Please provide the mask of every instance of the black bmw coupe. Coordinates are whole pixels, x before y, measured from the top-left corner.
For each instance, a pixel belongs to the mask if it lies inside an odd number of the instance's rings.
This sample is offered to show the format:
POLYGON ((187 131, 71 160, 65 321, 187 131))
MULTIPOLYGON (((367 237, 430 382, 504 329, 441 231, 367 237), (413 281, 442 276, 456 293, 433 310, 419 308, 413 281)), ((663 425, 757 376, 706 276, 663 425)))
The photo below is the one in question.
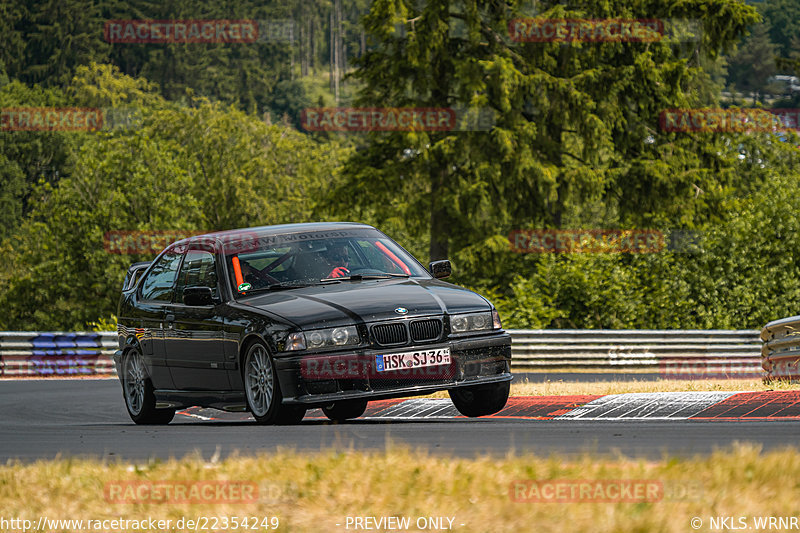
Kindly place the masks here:
POLYGON ((286 424, 299 422, 310 408, 320 407, 329 419, 340 421, 362 416, 369 400, 405 397, 447 390, 459 413, 472 417, 496 413, 506 405, 510 383, 511 342, 493 305, 480 295, 441 280, 452 273, 449 261, 433 261, 427 270, 397 243, 372 226, 353 223, 311 223, 233 230, 196 236, 171 244, 151 262, 132 264, 126 277, 118 311, 119 350, 113 355, 129 415, 138 424, 164 424, 171 421, 177 409, 194 405, 250 413, 258 423, 286 424))

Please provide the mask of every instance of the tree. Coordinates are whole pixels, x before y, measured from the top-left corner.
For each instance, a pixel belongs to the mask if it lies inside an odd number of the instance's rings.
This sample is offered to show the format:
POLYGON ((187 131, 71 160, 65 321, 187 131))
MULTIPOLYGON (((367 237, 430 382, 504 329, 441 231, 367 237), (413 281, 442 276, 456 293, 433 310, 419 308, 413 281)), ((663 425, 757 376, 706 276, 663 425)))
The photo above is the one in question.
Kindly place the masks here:
POLYGON ((25 39, 25 61, 16 72, 11 75, 29 84, 40 83, 47 85, 65 85, 69 83, 76 67, 95 61, 101 62, 108 56, 109 44, 103 41, 102 33, 103 19, 97 2, 85 0, 47 0, 43 2, 29 2, 23 28, 25 39))
MULTIPOLYGON (((293 79, 292 65, 295 43, 265 33, 255 42, 231 43, 115 43, 109 56, 111 62, 119 66, 122 72, 130 76, 146 78, 159 86, 164 97, 170 100, 188 102, 193 95, 235 105, 248 112, 260 114, 270 110, 271 94, 281 81, 293 79)), ((264 3, 248 0, 237 2, 174 0, 167 2, 156 0, 138 0, 128 3, 115 3, 106 12, 109 19, 202 20, 251 20, 276 23, 291 20, 293 4, 286 1, 264 3)))
POLYGON ((39 182, 29 195, 30 210, 18 231, 0 242, 4 266, 0 273, 0 329, 84 329, 87 323, 114 314, 124 273, 131 261, 152 259, 151 254, 124 256, 108 253, 103 238, 108 231, 218 230, 249 226, 302 221, 324 216, 315 204, 338 175, 339 158, 347 155, 333 143, 324 146, 281 124, 272 126, 239 110, 203 100, 193 101, 190 108, 171 103, 153 93, 151 84, 127 77, 107 66, 82 67, 68 93, 74 98, 70 103, 87 106, 101 106, 123 102, 137 111, 130 128, 75 135, 65 176, 55 183, 39 182))
POLYGON ((785 57, 789 55, 792 49, 792 45, 791 41, 800 34, 800 1, 796 0, 766 0, 759 6, 759 10, 762 15, 769 32, 770 41, 776 45, 780 54, 785 57))
MULTIPOLYGON (((683 218, 684 191, 697 180, 692 168, 713 168, 717 159, 711 149, 701 157, 687 156, 691 142, 660 134, 656 127, 661 110, 694 104, 690 86, 701 70, 697 58, 701 53, 713 58, 730 48, 757 16, 753 8, 731 0, 674 3, 665 1, 632 8, 628 2, 577 2, 568 7, 548 2, 538 3, 543 18, 682 18, 702 20, 703 40, 685 45, 668 38, 646 43, 517 43, 508 38, 509 21, 521 15, 518 3, 503 4, 468 1, 458 5, 444 0, 424 2, 389 0, 375 3, 364 23, 373 47, 357 63, 356 78, 365 84, 357 101, 362 106, 389 106, 490 108, 497 118, 490 131, 408 132, 369 135, 345 168, 348 180, 342 192, 356 197, 366 217, 400 220, 417 239, 427 234, 431 260, 469 250, 469 256, 499 248, 508 229, 524 226, 572 226, 604 220, 647 221, 660 216, 655 212, 642 213, 640 197, 651 194, 657 200, 650 205, 670 219, 683 218), (675 173, 662 159, 677 146, 685 170, 675 173), (605 204, 605 210, 588 217, 583 206, 605 204), (619 198, 634 181, 642 193, 619 198), (450 31, 456 22, 464 30, 459 34, 450 31), (673 194, 657 198, 661 189, 679 194, 673 194)), ((702 177, 713 182, 712 171, 702 177)), ((487 279, 498 273, 490 268, 487 279)))
POLYGON ((753 106, 757 101, 758 97, 768 83, 768 78, 777 72, 775 61, 777 46, 770 41, 769 28, 766 24, 758 24, 753 30, 751 35, 745 39, 736 53, 730 58, 729 79, 739 90, 747 93, 753 92, 753 106))
MULTIPOLYGON (((0 239, 10 235, 16 231, 22 220, 30 212, 29 199, 31 191, 38 183, 54 183, 67 174, 76 140, 79 135, 73 132, 47 131, 20 131, 11 130, 0 132, 0 239)), ((63 107, 69 99, 63 91, 54 88, 28 87, 17 81, 13 81, 0 87, 0 108, 37 107, 63 107)))

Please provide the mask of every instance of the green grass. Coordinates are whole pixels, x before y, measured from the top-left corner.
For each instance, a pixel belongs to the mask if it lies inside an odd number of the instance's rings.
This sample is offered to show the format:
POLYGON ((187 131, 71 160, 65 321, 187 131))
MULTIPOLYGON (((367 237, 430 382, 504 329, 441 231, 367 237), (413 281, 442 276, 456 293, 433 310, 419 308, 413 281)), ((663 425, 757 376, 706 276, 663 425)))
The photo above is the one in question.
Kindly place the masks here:
POLYGON ((690 532, 690 518, 700 516, 707 532, 709 516, 800 516, 800 501, 797 497, 800 474, 800 456, 795 449, 762 453, 757 447, 737 445, 728 450, 689 459, 669 458, 653 461, 585 455, 578 457, 545 457, 527 454, 502 457, 456 458, 391 446, 382 452, 328 451, 308 455, 286 450, 272 454, 207 461, 198 456, 139 464, 109 463, 92 460, 64 459, 0 466, 0 504, 3 516, 37 520, 40 515, 53 519, 156 518, 173 520, 201 516, 278 516, 282 532, 344 531, 346 516, 452 517, 455 531, 519 533, 523 531, 594 532, 690 532), (131 481, 221 481, 254 483, 260 488, 256 502, 183 504, 159 503, 111 504, 103 497, 107 482, 131 481), (649 480, 665 487, 656 502, 614 503, 520 503, 511 498, 516 482, 551 480, 649 480))

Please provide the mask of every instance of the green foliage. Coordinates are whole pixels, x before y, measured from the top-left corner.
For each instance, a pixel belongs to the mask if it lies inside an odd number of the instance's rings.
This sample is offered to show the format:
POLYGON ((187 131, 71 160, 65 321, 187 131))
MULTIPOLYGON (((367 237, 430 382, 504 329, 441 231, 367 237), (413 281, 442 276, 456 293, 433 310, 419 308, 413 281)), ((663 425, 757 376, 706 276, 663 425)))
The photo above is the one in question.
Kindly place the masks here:
POLYGON ((778 46, 780 54, 785 57, 789 56, 791 52, 798 49, 792 42, 800 33, 800 2, 797 0, 767 0, 758 8, 769 28, 769 39, 778 46))
POLYGON ((712 216, 705 207, 716 198, 695 200, 697 188, 715 192, 728 186, 733 174, 720 167, 719 141, 711 141, 698 152, 693 139, 658 132, 658 121, 661 110, 697 104, 692 90, 701 75, 695 57, 702 54, 712 58, 731 47, 757 16, 754 9, 732 1, 705 2, 659 3, 632 7, 624 2, 571 4, 570 8, 542 3, 540 15, 547 18, 638 18, 664 16, 700 19, 704 25, 702 48, 694 49, 668 39, 654 43, 605 43, 601 44, 515 43, 502 37, 518 7, 468 1, 458 9, 443 1, 424 3, 396 0, 375 3, 364 24, 375 45, 359 62, 354 76, 364 84, 357 102, 362 105, 491 108, 497 115, 492 131, 422 132, 371 135, 346 166, 343 192, 358 198, 358 214, 405 220, 410 232, 420 238, 426 233, 432 260, 500 236, 515 227, 564 227, 599 223, 692 225, 712 216), (460 35, 452 31, 455 21, 464 28, 460 35))
MULTIPOLYGON (((161 1, 151 0, 105 0, 99 3, 87 0, 48 0, 41 2, 26 0, 0 0, 0 29, 3 35, 3 46, 0 50, 0 79, 5 75, 30 85, 37 84, 50 87, 67 87, 79 67, 95 62, 116 65, 124 74, 149 79, 168 100, 180 101, 199 96, 234 105, 248 112, 261 114, 268 111, 280 118, 286 111, 297 121, 298 105, 306 100, 304 86, 295 79, 299 70, 304 75, 311 74, 327 65, 330 54, 329 33, 334 2, 329 0, 306 1, 278 0, 265 3, 252 0, 230 2, 186 0, 161 1), (159 45, 144 43, 111 43, 103 36, 106 22, 114 20, 149 20, 251 20, 266 22, 260 40, 247 43, 166 43, 159 45), (291 41, 280 35, 281 24, 293 22, 291 41)), ((362 41, 357 21, 367 7, 367 0, 348 1, 345 8, 342 41, 345 53, 353 57, 361 53, 362 41)))
MULTIPOLYGON (((777 53, 777 46, 770 41, 769 34, 769 27, 765 24, 759 24, 753 29, 753 33, 743 42, 739 50, 731 58, 729 71, 737 89, 745 93, 757 92, 768 84, 768 78, 777 72, 774 58, 777 53)), ((756 100, 754 96, 754 105, 756 100)))
POLYGON ((87 325, 91 331, 98 332, 117 331, 117 317, 114 315, 110 315, 110 317, 100 317, 97 321, 89 322, 87 325))
MULTIPOLYGON (((10 235, 21 224, 23 217, 30 212, 30 192, 38 182, 55 183, 64 176, 70 164, 70 158, 80 134, 59 132, 0 131, 0 238, 10 235)), ((67 100, 62 91, 37 87, 31 88, 15 80, 0 87, 0 108, 65 106, 67 100)))
POLYGON ((0 107, 69 106, 111 108, 131 120, 100 132, 0 132, 0 325, 0 329, 112 329, 120 285, 129 263, 152 257, 108 254, 103 241, 107 231, 211 230, 327 219, 354 220, 375 224, 420 258, 452 258, 455 282, 473 287, 496 304, 508 328, 754 328, 775 317, 798 313, 792 308, 800 287, 793 236, 800 224, 797 139, 765 134, 669 133, 658 128, 660 112, 669 108, 716 106, 726 73, 743 90, 756 90, 772 72, 771 56, 779 52, 790 58, 800 53, 789 32, 776 30, 797 2, 769 0, 763 4, 764 25, 753 8, 735 0, 624 2, 535 2, 539 16, 555 18, 654 18, 699 20, 703 30, 700 40, 667 39, 649 43, 515 43, 508 38, 508 20, 529 14, 521 2, 359 0, 348 4, 335 0, 220 3, 174 1, 32 3, 0 1, 0 27, 7 39, 0 53, 0 107), (329 61, 331 14, 345 16, 334 32, 344 55, 339 66, 354 66, 339 95, 341 105, 355 92, 355 106, 449 107, 493 111, 494 124, 480 131, 370 133, 363 136, 307 135, 297 131, 299 111, 308 105, 335 105, 323 67, 329 61), (702 233, 702 253, 612 254, 519 254, 510 252, 507 236, 513 228, 690 228, 702 233), (105 43, 100 30, 107 19, 238 18, 297 20, 295 43, 128 45, 105 43))
POLYGON ((110 255, 104 248, 104 234, 113 230, 213 230, 307 220, 314 216, 316 200, 336 177, 338 158, 343 156, 334 143, 319 145, 289 128, 269 125, 240 111, 203 100, 195 101, 193 107, 176 106, 148 93, 144 85, 104 67, 94 67, 76 78, 75 86, 68 93, 82 95, 82 106, 124 102, 134 105, 139 118, 132 129, 77 134, 66 173, 57 183, 39 182, 30 195, 31 209, 20 230, 6 240, 10 265, 0 275, 0 304, 5 310, 0 322, 3 329, 80 329, 98 317, 109 316, 116 310, 119 288, 129 263, 151 257, 110 255))

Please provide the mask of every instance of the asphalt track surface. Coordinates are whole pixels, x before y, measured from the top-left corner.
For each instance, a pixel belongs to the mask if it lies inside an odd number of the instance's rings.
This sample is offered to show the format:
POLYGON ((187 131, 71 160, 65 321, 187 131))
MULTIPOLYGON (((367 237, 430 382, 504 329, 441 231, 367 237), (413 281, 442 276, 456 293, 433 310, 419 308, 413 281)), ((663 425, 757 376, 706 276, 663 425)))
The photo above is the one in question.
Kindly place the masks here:
POLYGON ((205 459, 218 452, 224 457, 236 452, 241 454, 270 453, 282 448, 310 451, 353 448, 382 451, 394 445, 405 445, 431 452, 468 457, 486 454, 504 455, 509 452, 547 455, 554 453, 572 455, 588 452, 658 459, 668 455, 689 456, 726 448, 736 441, 758 443, 765 450, 797 445, 800 440, 800 416, 778 419, 676 420, 543 420, 507 417, 503 418, 361 419, 344 424, 333 424, 316 417, 312 411, 299 426, 257 426, 240 413, 224 413, 212 410, 197 410, 178 415, 169 426, 136 426, 130 421, 124 406, 119 383, 114 379, 51 380, 0 381, 0 462, 15 458, 24 461, 71 456, 87 456, 113 459, 142 460, 154 457, 165 459, 199 452, 205 459), (210 411, 220 416, 206 416, 210 411))

